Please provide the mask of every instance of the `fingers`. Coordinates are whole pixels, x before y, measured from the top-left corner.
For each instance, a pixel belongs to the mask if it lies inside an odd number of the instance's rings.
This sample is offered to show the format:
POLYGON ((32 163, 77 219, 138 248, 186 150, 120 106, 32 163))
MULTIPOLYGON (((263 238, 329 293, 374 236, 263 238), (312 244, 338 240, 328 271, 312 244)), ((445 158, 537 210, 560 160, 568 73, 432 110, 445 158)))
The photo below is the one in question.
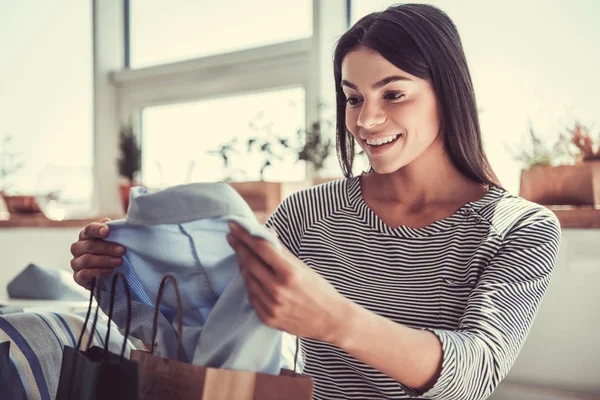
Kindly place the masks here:
POLYGON ((109 242, 102 240, 97 239, 93 240, 80 240, 76 242, 71 245, 71 253, 74 257, 78 257, 85 254, 89 253, 99 255, 108 255, 118 257, 123 256, 125 252, 125 248, 117 243, 109 242))
POLYGON ((250 303, 256 312, 256 313, 260 319, 264 324, 273 328, 278 328, 275 325, 275 316, 270 307, 266 304, 264 300, 255 294, 249 292, 248 298, 250 303))
POLYGON ((249 272, 253 269, 264 269, 264 267, 257 266, 251 267, 245 266, 240 269, 243 276, 245 285, 249 294, 253 294, 261 299, 264 304, 273 305, 280 304, 280 300, 276 294, 273 284, 273 276, 269 272, 264 275, 271 275, 265 278, 267 282, 261 280, 255 275, 249 272))
POLYGON ((247 282, 247 287, 249 286, 258 290, 266 293, 272 302, 278 302, 278 300, 275 291, 278 285, 277 280, 271 270, 260 261, 254 257, 249 250, 239 250, 240 258, 245 258, 245 261, 241 261, 242 267, 242 272, 247 282))
POLYGON ((123 264, 123 259, 119 257, 114 257, 106 255, 98 255, 87 253, 77 257, 73 258, 71 261, 71 267, 75 273, 87 269, 109 269, 111 270, 123 264))
POLYGON ((106 277, 112 274, 113 270, 99 269, 86 269, 74 273, 73 277, 75 282, 79 285, 89 290, 91 282, 94 276, 95 277, 101 278, 106 277))
POLYGON ((109 227, 105 223, 110 221, 110 218, 103 218, 98 222, 94 222, 89 224, 80 232, 78 241, 72 244, 70 249, 73 256, 71 263, 71 267, 74 272, 73 276, 76 283, 87 288, 91 280, 95 276, 107 276, 112 274, 114 268, 119 267, 124 262, 122 257, 125 253, 125 248, 117 243, 108 242, 104 240, 110 233, 109 227))
POLYGON ((80 232, 79 236, 79 240, 101 239, 105 239, 109 235, 110 231, 108 226, 103 223, 96 222, 92 222, 84 227, 84 229, 80 232))
POLYGON ((261 259, 272 268, 275 274, 283 278, 287 278, 288 270, 281 262, 281 253, 268 241, 264 239, 255 237, 250 234, 236 223, 230 222, 229 224, 232 234, 236 240, 245 244, 255 255, 261 259))

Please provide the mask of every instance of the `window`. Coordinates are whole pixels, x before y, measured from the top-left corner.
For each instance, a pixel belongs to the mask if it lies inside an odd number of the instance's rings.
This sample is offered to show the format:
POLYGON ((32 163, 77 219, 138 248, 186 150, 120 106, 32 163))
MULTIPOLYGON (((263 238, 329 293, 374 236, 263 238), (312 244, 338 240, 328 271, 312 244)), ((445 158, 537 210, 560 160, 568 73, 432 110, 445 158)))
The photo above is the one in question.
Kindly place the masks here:
POLYGON ((312 33, 312 0, 290 0, 212 1, 204 0, 196 1, 130 0, 130 42, 131 68, 138 68, 195 58, 297 39, 310 37, 312 33))
MULTIPOLYGON (((511 0, 495 3, 472 0, 432 0, 425 2, 438 6, 452 18, 459 30, 473 79, 478 104, 484 141, 492 166, 507 189, 518 193, 520 165, 514 161, 508 147, 517 148, 524 144, 530 120, 537 135, 554 141, 557 134, 565 132, 565 127, 576 119, 587 125, 593 125, 596 132, 600 126, 597 112, 600 108, 600 98, 594 88, 600 88, 600 54, 597 50, 600 34, 597 22, 600 18, 600 5, 592 0, 572 3, 539 0, 526 2, 511 0)), ((387 0, 352 0, 352 24, 369 12, 381 10, 397 1, 387 0)))
POLYGON ((147 107, 142 112, 142 183, 155 190, 168 186, 198 181, 218 181, 228 178, 235 180, 259 180, 261 167, 264 159, 256 148, 251 152, 247 152, 247 140, 252 137, 273 139, 273 150, 281 156, 281 160, 273 159, 273 165, 265 170, 264 179, 272 181, 301 181, 305 175, 305 163, 297 162, 294 154, 277 145, 277 137, 288 138, 292 144, 297 137, 297 130, 304 126, 304 89, 295 87, 191 102, 147 107), (210 153, 235 138, 238 142, 232 146, 236 152, 229 155, 229 168, 223 168, 223 161, 219 155, 210 153))
POLYGON ((2 48, 0 104, 0 139, 11 136, 12 140, 10 152, 18 153, 23 167, 1 183, 11 192, 26 194, 42 194, 59 190, 61 198, 90 197, 92 188, 92 70, 91 1, 58 0, 50 2, 43 0, 0 2, 0 48, 2 48))

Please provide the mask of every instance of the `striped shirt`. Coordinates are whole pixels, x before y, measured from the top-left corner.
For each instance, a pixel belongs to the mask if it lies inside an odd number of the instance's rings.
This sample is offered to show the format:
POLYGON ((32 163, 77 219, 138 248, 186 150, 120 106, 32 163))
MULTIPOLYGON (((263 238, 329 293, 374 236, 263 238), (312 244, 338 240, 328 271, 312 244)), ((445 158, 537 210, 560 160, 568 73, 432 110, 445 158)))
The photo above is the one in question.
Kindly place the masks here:
POLYGON ((491 188, 481 199, 465 204, 452 215, 422 228, 387 226, 367 205, 362 196, 359 178, 355 177, 317 186, 295 193, 284 200, 266 224, 274 228, 283 244, 297 257, 324 277, 343 295, 366 309, 404 325, 433 332, 442 343, 443 357, 441 376, 427 393, 419 393, 358 360, 333 345, 312 339, 302 339, 302 352, 305 358, 305 373, 315 379, 315 400, 356 399, 408 399, 412 398, 473 400, 487 398, 509 371, 525 339, 550 280, 560 242, 560 225, 551 211, 498 188, 491 188))

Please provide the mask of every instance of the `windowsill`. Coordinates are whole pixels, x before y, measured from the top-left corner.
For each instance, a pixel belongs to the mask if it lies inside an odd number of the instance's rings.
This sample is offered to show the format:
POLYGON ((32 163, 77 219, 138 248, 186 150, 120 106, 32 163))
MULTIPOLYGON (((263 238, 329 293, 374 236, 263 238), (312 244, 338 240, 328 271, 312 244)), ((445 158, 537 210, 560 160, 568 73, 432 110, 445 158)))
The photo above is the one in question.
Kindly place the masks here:
POLYGON ((588 206, 547 206, 550 210, 554 212, 558 218, 563 229, 600 229, 600 207, 588 206))
MULTIPOLYGON (((557 216, 563 229, 600 229, 600 207, 582 206, 548 206, 557 216)), ((49 220, 41 214, 19 214, 11 216, 10 220, 0 221, 0 229, 5 228, 63 228, 82 227, 91 222, 99 221, 102 218, 97 218, 57 221, 49 220)), ((260 223, 265 223, 268 218, 270 213, 257 211, 255 213, 260 223)), ((117 216, 115 219, 122 218, 117 216)))
MULTIPOLYGON (((96 218, 54 221, 47 218, 42 214, 12 214, 9 220, 0 220, 0 229, 7 228, 76 228, 83 227, 89 223, 99 221, 101 217, 96 218)), ((256 211, 255 214, 260 223, 265 223, 271 213, 256 211)), ((118 216, 110 219, 116 219, 123 218, 123 216, 118 216)))
POLYGON ((102 218, 94 218, 57 221, 51 220, 42 215, 44 214, 12 214, 9 220, 0 220, 0 229, 3 228, 62 228, 83 227, 89 223, 98 221, 102 218))

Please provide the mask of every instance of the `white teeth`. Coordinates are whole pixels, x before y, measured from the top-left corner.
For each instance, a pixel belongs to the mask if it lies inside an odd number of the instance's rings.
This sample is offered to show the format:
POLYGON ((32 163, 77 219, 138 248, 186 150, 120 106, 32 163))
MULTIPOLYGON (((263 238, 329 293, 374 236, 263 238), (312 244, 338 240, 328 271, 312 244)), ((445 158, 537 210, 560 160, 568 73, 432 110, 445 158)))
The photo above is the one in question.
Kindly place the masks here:
POLYGON ((375 139, 366 139, 366 143, 370 145, 374 145, 376 146, 384 144, 391 142, 401 135, 394 135, 392 136, 375 139))

